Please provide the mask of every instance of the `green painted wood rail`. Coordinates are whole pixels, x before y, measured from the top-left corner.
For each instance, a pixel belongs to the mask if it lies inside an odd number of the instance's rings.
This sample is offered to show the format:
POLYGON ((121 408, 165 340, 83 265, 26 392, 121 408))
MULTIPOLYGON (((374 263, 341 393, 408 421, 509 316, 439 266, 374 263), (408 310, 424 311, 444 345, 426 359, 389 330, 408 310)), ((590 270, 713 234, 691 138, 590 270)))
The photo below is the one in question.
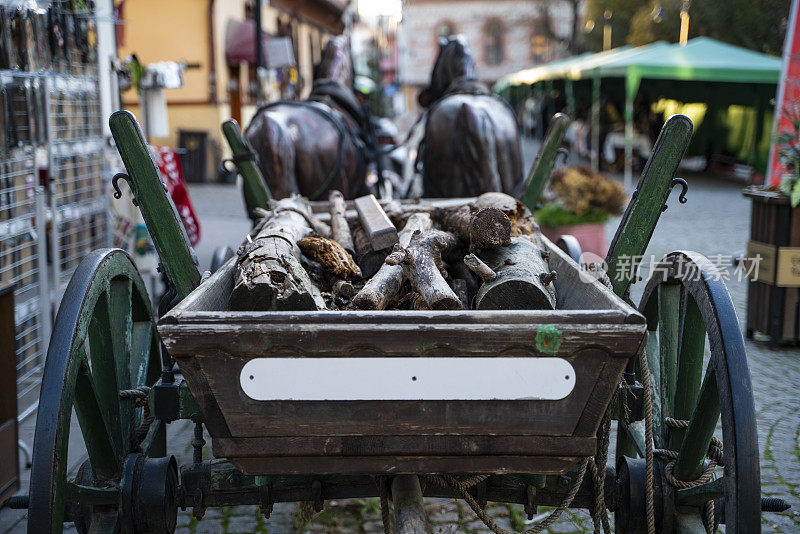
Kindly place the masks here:
MULTIPOLYGON (((145 140, 143 133, 134 115, 127 111, 117 111, 110 116, 109 125, 114 139, 128 174, 129 183, 161 261, 163 267, 181 299, 185 297, 199 285, 201 276, 197 265, 197 261, 176 208, 167 191, 158 167, 145 140)), ((115 186, 120 174, 113 180, 115 186)))
MULTIPOLYGON (((618 296, 625 298, 636 273, 642 256, 647 248, 672 187, 673 178, 689 144, 693 127, 691 120, 683 115, 673 115, 664 125, 631 199, 621 220, 606 257, 606 271, 611 279, 614 291, 618 296)), ((680 202, 685 202, 683 195, 680 202)))
POLYGON ((525 206, 534 211, 544 189, 551 172, 570 120, 568 116, 562 113, 557 113, 553 117, 536 160, 527 177, 522 188, 521 200, 525 206))
POLYGON ((222 123, 222 131, 233 153, 231 160, 235 165, 243 181, 244 194, 248 200, 249 206, 268 209, 272 196, 264 178, 257 165, 257 155, 251 146, 243 136, 238 123, 233 119, 228 119, 222 123))

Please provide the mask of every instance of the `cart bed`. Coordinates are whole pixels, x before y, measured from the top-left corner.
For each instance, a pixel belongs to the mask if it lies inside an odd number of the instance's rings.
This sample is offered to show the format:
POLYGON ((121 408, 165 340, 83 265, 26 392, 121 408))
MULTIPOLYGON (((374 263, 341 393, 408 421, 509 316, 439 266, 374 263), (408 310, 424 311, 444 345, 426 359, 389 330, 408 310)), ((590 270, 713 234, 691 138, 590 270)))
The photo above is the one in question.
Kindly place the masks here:
MULTIPOLYGON (((160 320, 158 330, 170 354, 176 359, 205 418, 216 457, 228 459, 247 474, 306 474, 471 472, 562 473, 581 458, 595 453, 595 433, 628 361, 641 350, 646 333, 645 318, 600 283, 581 281, 577 264, 550 241, 542 239, 550 254, 551 267, 557 271, 557 311, 438 311, 232 312, 224 310, 233 286, 234 258, 160 320), (452 358, 453 370, 459 369, 459 358, 490 357, 519 358, 561 358, 574 368, 574 385, 566 397, 555 400, 537 400, 535 392, 525 397, 502 400, 505 384, 495 384, 497 395, 480 400, 416 400, 411 393, 403 399, 371 400, 257 400, 246 394, 240 382, 244 365, 257 358, 452 358)), ((314 384, 305 384, 303 390, 314 390, 314 384)))

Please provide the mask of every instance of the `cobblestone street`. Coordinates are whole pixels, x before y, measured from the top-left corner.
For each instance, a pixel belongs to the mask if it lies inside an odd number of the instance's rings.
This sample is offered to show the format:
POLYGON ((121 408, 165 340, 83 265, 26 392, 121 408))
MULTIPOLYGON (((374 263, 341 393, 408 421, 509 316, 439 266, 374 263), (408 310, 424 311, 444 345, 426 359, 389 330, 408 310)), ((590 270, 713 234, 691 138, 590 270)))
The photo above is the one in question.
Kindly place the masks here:
MULTIPOLYGON (((765 341, 746 341, 756 403, 763 496, 784 498, 793 505, 786 513, 763 515, 763 531, 782 533, 800 532, 800 402, 797 395, 800 382, 800 349, 793 347, 769 350, 765 341)), ((688 201, 684 206, 678 203, 676 193, 669 200, 669 209, 663 214, 646 255, 658 258, 671 250, 684 249, 697 251, 728 267, 732 278, 727 282, 742 325, 745 318, 747 290, 745 281, 737 280, 730 263, 733 257, 743 252, 748 237, 750 204, 741 194, 743 184, 725 179, 690 175, 688 201)), ((270 519, 265 521, 256 506, 210 509, 202 520, 193 519, 190 509, 179 513, 179 533, 288 533, 293 532, 334 533, 383 533, 378 499, 326 502, 326 510, 304 527, 298 524, 297 508, 293 505, 277 505, 270 519)), ((191 196, 200 219, 203 236, 198 252, 202 266, 206 269, 215 246, 229 243, 234 249, 249 227, 237 188, 220 185, 192 185, 191 196)), ((426 503, 435 532, 490 533, 465 504, 448 500, 428 499, 426 503)), ((186 463, 191 457, 192 426, 186 421, 170 424, 170 452, 186 463)), ((501 526, 521 531, 533 525, 526 520, 521 506, 490 505, 490 511, 501 526)), ((591 522, 586 512, 566 512, 548 532, 591 532, 591 522)), ((0 533, 25 533, 25 515, 4 509, 0 513, 0 533)), ((20 435, 31 442, 33 421, 29 421, 20 435)), ((606 226, 609 242, 619 222, 614 218, 606 226)), ((634 285, 633 297, 637 305, 644 283, 634 285)), ((540 521, 548 510, 541 508, 535 521, 540 521)), ((528 145, 525 159, 532 160, 532 150, 528 145)), ((70 524, 67 531, 75 532, 70 524)))

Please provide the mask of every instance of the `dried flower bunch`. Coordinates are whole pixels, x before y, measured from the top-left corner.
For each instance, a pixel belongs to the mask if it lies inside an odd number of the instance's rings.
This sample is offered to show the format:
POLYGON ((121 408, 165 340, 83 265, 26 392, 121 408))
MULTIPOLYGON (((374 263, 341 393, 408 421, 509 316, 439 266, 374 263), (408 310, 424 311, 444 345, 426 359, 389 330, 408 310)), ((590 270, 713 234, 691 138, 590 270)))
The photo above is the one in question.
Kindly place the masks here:
POLYGON ((599 172, 595 172, 584 166, 569 166, 557 170, 552 173, 549 186, 549 201, 536 214, 537 221, 542 225, 554 227, 564 225, 603 222, 611 215, 621 215, 627 202, 627 196, 621 184, 599 172))

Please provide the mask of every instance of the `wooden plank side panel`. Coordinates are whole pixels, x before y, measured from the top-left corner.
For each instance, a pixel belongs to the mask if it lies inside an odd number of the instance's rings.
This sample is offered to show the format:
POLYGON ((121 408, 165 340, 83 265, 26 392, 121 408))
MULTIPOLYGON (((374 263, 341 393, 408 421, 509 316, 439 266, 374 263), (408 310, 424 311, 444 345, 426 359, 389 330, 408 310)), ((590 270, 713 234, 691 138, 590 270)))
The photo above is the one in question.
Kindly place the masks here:
POLYGON ((335 456, 350 457, 373 456, 515 456, 586 456, 594 454, 596 447, 596 437, 562 437, 513 435, 503 436, 470 435, 456 436, 417 436, 387 435, 383 436, 280 436, 241 438, 220 438, 212 440, 214 456, 221 458, 235 457, 240 458, 249 458, 289 456, 335 456))
POLYGON ((364 324, 311 324, 281 325, 252 323, 248 324, 205 324, 159 325, 159 333, 170 354, 177 358, 215 351, 222 351, 244 358, 277 356, 350 357, 401 356, 564 356, 589 346, 602 348, 612 357, 627 359, 638 350, 646 329, 645 324, 603 325, 583 325, 561 324, 538 325, 502 324, 487 325, 463 324, 388 324, 379 326, 364 324))
MULTIPOLYGON (((604 364, 609 358, 601 350, 590 349, 575 353, 568 359, 575 369, 577 378, 575 388, 569 396, 559 401, 333 401, 278 402, 255 401, 246 396, 239 386, 239 372, 245 360, 219 352, 212 354, 200 354, 195 357, 214 400, 218 403, 233 437, 290 436, 395 435, 519 435, 572 436, 597 382, 604 364)), ((627 359, 614 359, 619 370, 623 369, 627 359)), ((594 436, 593 431, 583 435, 594 436)), ((591 430, 590 424, 584 427, 591 430)))
POLYGON ((511 474, 516 473, 561 474, 567 471, 581 459, 577 457, 532 456, 376 456, 372 457, 344 458, 340 457, 295 457, 229 458, 230 462, 247 475, 318 475, 337 474, 341 475, 364 474, 468 473, 511 474))

